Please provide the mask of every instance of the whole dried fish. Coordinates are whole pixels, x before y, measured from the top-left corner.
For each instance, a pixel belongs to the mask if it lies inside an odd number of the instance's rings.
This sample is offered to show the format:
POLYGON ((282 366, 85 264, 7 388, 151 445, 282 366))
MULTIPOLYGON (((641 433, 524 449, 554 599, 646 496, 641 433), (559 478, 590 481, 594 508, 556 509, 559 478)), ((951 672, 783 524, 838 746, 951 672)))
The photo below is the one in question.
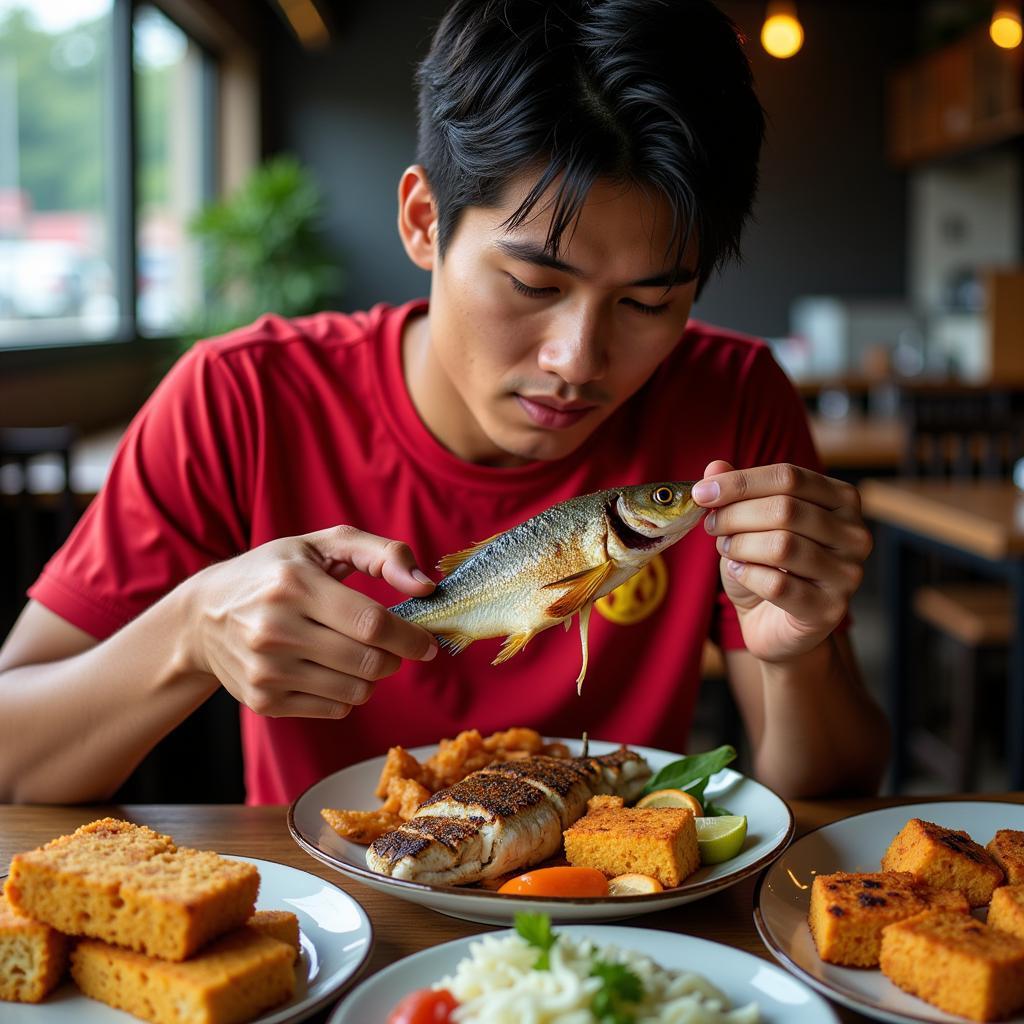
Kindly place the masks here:
POLYGON ((656 555, 683 537, 700 519, 705 511, 691 499, 692 482, 674 482, 616 487, 561 502, 513 528, 439 560, 438 569, 447 574, 430 596, 406 600, 391 609, 395 614, 425 627, 455 654, 479 639, 504 635, 504 645, 492 664, 500 664, 522 650, 536 633, 562 622, 567 630, 574 614, 579 616, 583 660, 576 687, 581 690, 588 663, 587 627, 593 603, 632 576, 656 555))

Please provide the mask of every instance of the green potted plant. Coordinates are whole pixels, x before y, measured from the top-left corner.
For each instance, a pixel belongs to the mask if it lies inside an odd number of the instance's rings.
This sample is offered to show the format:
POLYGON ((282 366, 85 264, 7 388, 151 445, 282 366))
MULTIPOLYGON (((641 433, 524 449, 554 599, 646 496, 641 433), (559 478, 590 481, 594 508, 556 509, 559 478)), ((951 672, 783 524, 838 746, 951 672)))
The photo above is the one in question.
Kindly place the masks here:
POLYGON ((293 156, 279 156, 256 169, 239 189, 223 200, 208 205, 191 221, 190 230, 202 242, 205 300, 186 341, 220 334, 248 323, 269 311, 286 317, 308 314, 326 306, 336 296, 342 280, 341 270, 321 234, 322 196, 314 179, 293 156))

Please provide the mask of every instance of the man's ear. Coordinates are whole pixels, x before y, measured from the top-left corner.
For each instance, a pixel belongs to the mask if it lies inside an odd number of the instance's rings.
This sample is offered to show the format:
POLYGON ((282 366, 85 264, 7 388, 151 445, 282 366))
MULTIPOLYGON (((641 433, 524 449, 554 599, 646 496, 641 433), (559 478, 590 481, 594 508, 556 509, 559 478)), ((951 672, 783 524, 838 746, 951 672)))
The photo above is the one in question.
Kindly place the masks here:
POLYGON ((421 269, 432 272, 437 262, 437 252, 436 245, 438 228, 437 213, 433 195, 424 168, 419 165, 412 165, 403 172, 398 188, 398 229, 404 248, 411 261, 421 269))

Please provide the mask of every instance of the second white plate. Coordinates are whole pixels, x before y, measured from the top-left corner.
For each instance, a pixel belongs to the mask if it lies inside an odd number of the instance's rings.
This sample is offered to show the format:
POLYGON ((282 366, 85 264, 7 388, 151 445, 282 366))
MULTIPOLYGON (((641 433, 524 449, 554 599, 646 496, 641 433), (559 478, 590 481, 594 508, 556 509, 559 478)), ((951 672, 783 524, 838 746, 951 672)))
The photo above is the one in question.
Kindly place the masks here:
MULTIPOLYGON (((599 945, 613 945, 649 956, 664 968, 697 972, 722 991, 734 1007, 757 1002, 761 1024, 837 1024, 837 1016, 824 1000, 784 971, 751 954, 699 938, 662 931, 618 926, 569 926, 557 929, 577 938, 586 938, 599 945)), ((434 947, 404 959, 367 979, 346 997, 328 1020, 328 1024, 364 1024, 371 1021, 385 1021, 397 1002, 408 993, 429 986, 454 970, 457 963, 469 953, 469 947, 478 937, 469 937, 434 947)), ((495 938, 511 933, 497 932, 495 938)))
MULTIPOLYGON (((335 999, 346 984, 354 978, 369 956, 372 943, 372 930, 368 918, 360 905, 341 889, 309 873, 280 863, 229 854, 228 858, 255 864, 261 873, 257 909, 289 910, 299 917, 301 950, 296 966, 296 993, 290 1001, 259 1016, 251 1024, 293 1024, 306 1018, 335 999)), ((41 1004, 3 1003, 0 1018, 7 1024, 138 1024, 138 1018, 86 997, 69 979, 41 1004)))
MULTIPOLYGON (((880 871, 880 860, 890 842, 911 817, 967 831, 976 842, 986 845, 998 829, 1024 830, 1024 805, 996 802, 952 801, 902 805, 860 814, 830 824, 801 837, 762 875, 755 893, 755 923, 767 947, 783 965, 815 988, 849 1007, 880 1020, 902 1024, 922 1022, 962 1022, 964 1018, 950 1015, 900 990, 876 969, 847 968, 823 962, 818 955, 807 924, 810 889, 815 874, 880 871)), ((1024 1016, 1016 1015, 1009 1024, 1024 1024, 1024 1016)))
MULTIPOLYGON (((517 910, 547 913, 554 921, 608 921, 649 913, 694 901, 729 887, 763 869, 786 847, 794 831, 793 816, 787 804, 770 789, 728 768, 711 778, 706 793, 714 802, 728 807, 731 813, 748 816, 748 833, 744 847, 736 857, 724 863, 699 869, 680 886, 655 894, 624 897, 557 899, 503 895, 482 889, 451 886, 433 886, 384 876, 367 868, 365 858, 366 847, 343 840, 326 824, 320 813, 323 808, 367 809, 380 805, 374 792, 385 758, 380 756, 334 773, 306 790, 289 808, 288 825, 294 840, 313 857, 368 886, 455 917, 487 924, 510 924, 517 910)), ((634 745, 630 748, 646 758, 654 772, 683 755, 634 745)), ((620 744, 591 740, 590 753, 602 754, 614 751, 620 744)), ((431 755, 437 748, 424 746, 411 751, 419 760, 431 755)), ((580 749, 579 740, 562 740, 574 753, 580 749)))

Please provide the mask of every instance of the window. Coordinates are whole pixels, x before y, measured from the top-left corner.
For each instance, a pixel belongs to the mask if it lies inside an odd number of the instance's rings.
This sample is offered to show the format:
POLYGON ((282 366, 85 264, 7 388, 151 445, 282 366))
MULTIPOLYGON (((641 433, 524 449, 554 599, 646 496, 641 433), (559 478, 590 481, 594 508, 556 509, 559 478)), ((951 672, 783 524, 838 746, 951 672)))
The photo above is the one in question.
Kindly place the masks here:
POLYGON ((133 26, 136 112, 137 274, 136 310, 139 329, 146 334, 164 334, 185 329, 202 296, 198 244, 188 236, 188 222, 213 193, 210 155, 213 148, 210 143, 213 102, 211 60, 185 32, 152 5, 138 7, 133 26))
POLYGON ((214 147, 212 143, 213 61, 191 38, 154 6, 119 0, 0 0, 0 348, 122 340, 140 335, 167 335, 183 328, 199 297, 199 254, 188 236, 187 221, 212 192, 214 147), (134 94, 134 117, 127 96, 134 94))

